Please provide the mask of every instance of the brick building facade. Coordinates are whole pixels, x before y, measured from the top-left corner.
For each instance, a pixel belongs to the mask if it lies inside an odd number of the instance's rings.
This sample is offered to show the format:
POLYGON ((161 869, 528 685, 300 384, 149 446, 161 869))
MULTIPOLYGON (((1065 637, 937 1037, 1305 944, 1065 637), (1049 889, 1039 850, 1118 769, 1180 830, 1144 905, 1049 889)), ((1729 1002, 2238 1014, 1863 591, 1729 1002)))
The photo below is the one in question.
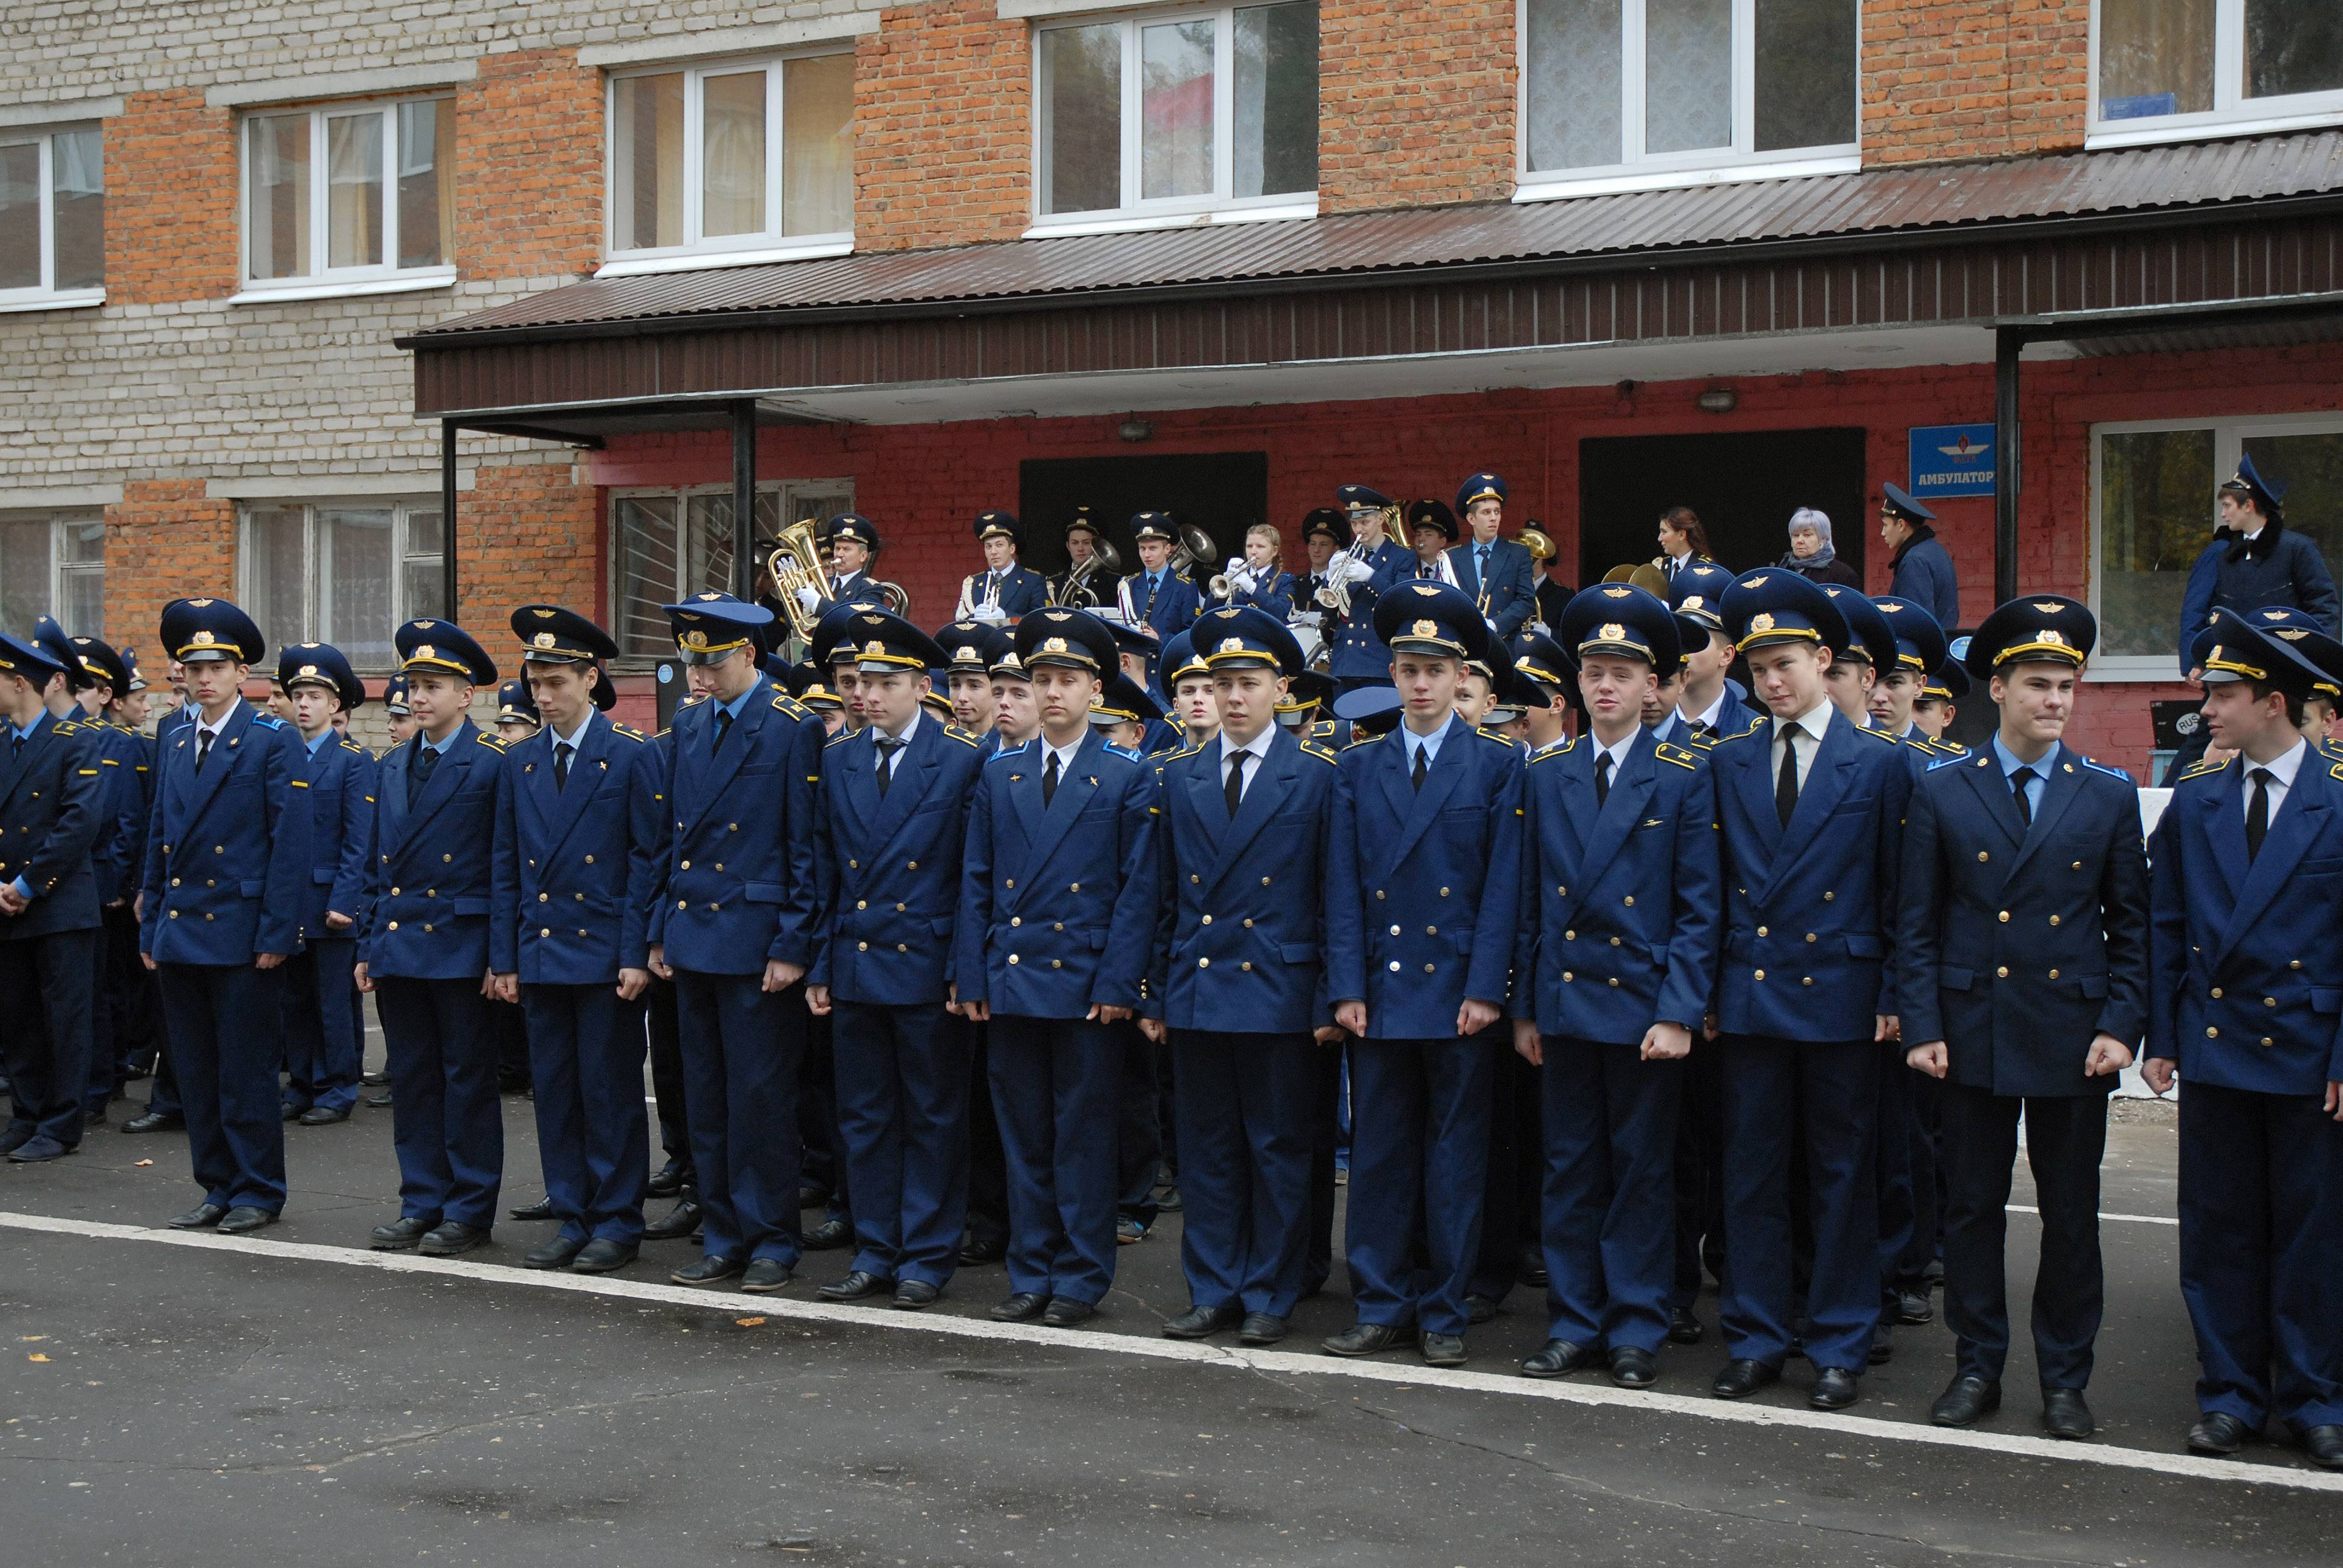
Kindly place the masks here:
MULTIPOLYGON (((892 334, 868 377, 719 367, 707 386, 760 400, 757 472, 779 508, 819 511, 850 500, 889 539, 880 565, 930 623, 948 615, 976 510, 1117 488, 1118 466, 1206 453, 1255 463, 1216 536, 1252 508, 1289 531, 1341 481, 1444 497, 1465 472, 1493 467, 1557 540, 1567 581, 1648 549, 1645 505, 1670 481, 1703 496, 1736 568, 1777 556, 1790 494, 1832 495, 1840 546, 1885 592, 1885 550, 1862 551, 1882 483, 1909 478, 1911 430, 1996 418, 1995 330, 2033 323, 2015 412, 2026 433, 2013 563, 2020 587, 2090 598, 2111 634, 2077 736, 2102 757, 2145 769, 2153 703, 2185 697, 2159 628, 2212 517, 2211 471, 2247 443, 2273 443, 2298 486, 2289 521, 2343 543, 2343 358, 2330 329, 2343 251, 2323 226, 2343 205, 2343 61, 2321 63, 2322 11, 2304 4, 2305 56, 2264 66, 2237 39, 2133 35, 2135 6, 2101 0, 1858 0, 1796 6, 1717 0, 1706 41, 1588 38, 1582 8, 1530 0, 1111 7, 1072 0, 476 6, 417 13, 347 5, 62 7, 0 63, 0 220, 39 242, 1 251, 0 616, 55 608, 141 647, 165 598, 198 590, 238 594, 277 639, 327 635, 368 658, 397 618, 437 609, 440 416, 459 413, 459 615, 489 629, 525 598, 559 598, 606 617, 719 567, 732 458, 720 417, 637 398, 626 417, 495 416, 422 389, 448 325, 561 317, 578 285, 615 324, 591 352, 667 397, 683 386, 641 321, 863 267, 770 361, 819 367, 851 333, 892 334), (1088 371, 1072 337, 1141 329, 1071 312, 1006 316, 990 345, 1028 331, 1031 365, 999 370, 870 278, 891 255, 939 272, 1060 266, 1081 246, 1219 245, 1217 281, 1243 293, 1258 252, 1374 231, 1400 248, 1412 214, 1423 224, 1541 225, 1559 278, 1582 232, 1645 223, 1608 273, 1612 317, 1532 351, 1499 342, 1473 268, 1522 258, 1485 246, 1414 292, 1325 306, 1326 332, 1379 344, 1396 298, 1449 335, 1433 351, 1171 348, 1101 343, 1088 371), (1912 169, 2038 181, 2041 214, 2194 226, 2104 245, 2040 286, 2061 323, 2136 273, 2139 298, 2205 307, 2167 331, 2103 342, 2058 337, 2030 294, 1896 316, 1872 272, 1964 215, 1872 222, 1875 247, 1802 274, 1812 319, 1725 327, 1706 319, 1732 266, 1745 311, 1766 259, 1793 246, 1759 229, 1676 234, 1677 201, 1880 204, 1878 182, 1912 169), (1622 306, 1642 253, 1681 238, 1718 266, 1681 266, 1683 327, 1622 306), (2271 177, 2225 175, 2161 215, 2151 158, 2207 145, 2271 177), (89 286, 91 147, 103 147, 102 286, 89 286), (2151 195, 2095 197, 2120 166, 2151 195), (2245 47, 2244 85, 2208 74, 2245 47)), ((1973 621, 1995 597, 1996 502, 1935 503, 1973 621)), ((2050 276, 2049 251, 2026 274, 2021 202, 1992 289, 2050 276)), ((1260 282, 1263 311, 1335 264, 1260 282)), ((1043 560, 1063 515, 1027 516, 1043 560)), ((1641 25, 1643 0, 1620 0, 1618 37, 1641 25)), ((1169 284, 1156 333, 1181 329, 1169 284)))

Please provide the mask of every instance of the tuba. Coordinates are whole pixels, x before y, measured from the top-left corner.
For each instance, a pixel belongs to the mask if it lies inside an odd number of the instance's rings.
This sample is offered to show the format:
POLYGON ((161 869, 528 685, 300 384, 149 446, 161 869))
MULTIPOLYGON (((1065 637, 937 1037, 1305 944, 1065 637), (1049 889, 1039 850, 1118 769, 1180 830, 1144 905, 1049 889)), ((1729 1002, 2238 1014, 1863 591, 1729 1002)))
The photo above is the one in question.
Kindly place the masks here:
POLYGON ((1092 529, 1095 545, 1091 559, 1070 568, 1064 578, 1051 589, 1048 603, 1054 607, 1096 609, 1104 607, 1104 595, 1097 583, 1116 581, 1120 575, 1121 558, 1111 542, 1092 529))
POLYGON ((1202 528, 1192 524, 1182 524, 1177 528, 1181 539, 1167 562, 1168 570, 1177 576, 1189 577, 1199 562, 1210 562, 1216 554, 1216 546, 1211 535, 1202 528))
POLYGON ((1518 540, 1530 553, 1534 561, 1541 566, 1557 553, 1557 548, 1552 538, 1533 519, 1523 527, 1518 535, 1518 540))
POLYGON ((779 529, 777 548, 768 556, 766 567, 794 635, 803 641, 810 641, 818 620, 832 601, 829 573, 810 520, 799 520, 779 529), (809 587, 819 598, 819 606, 809 611, 799 600, 799 590, 809 587))

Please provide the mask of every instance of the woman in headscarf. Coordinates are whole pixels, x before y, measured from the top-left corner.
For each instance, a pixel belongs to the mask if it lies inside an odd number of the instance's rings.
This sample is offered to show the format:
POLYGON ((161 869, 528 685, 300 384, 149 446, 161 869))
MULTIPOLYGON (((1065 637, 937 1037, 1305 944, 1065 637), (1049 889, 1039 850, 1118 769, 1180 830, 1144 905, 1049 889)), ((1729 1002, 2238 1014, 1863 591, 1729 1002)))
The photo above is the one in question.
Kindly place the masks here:
POLYGON ((1861 590, 1860 578, 1850 567, 1836 558, 1832 541, 1831 524, 1825 514, 1812 508, 1800 508, 1787 522, 1791 550, 1779 563, 1782 568, 1801 573, 1818 583, 1835 583, 1861 590))

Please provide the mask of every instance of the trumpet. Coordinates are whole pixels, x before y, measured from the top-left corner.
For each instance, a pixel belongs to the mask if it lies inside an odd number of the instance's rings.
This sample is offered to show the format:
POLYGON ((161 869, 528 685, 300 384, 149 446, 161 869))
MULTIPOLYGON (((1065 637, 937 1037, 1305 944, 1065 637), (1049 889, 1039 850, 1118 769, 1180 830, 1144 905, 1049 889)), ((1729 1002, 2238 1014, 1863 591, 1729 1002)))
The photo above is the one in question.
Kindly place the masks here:
POLYGON ((767 558, 766 567, 794 636, 809 642, 821 614, 833 603, 829 577, 810 520, 799 520, 780 528, 777 546, 767 558), (800 601, 800 591, 810 588, 817 604, 809 608, 800 601))
POLYGON ((1318 603, 1334 610, 1345 619, 1350 618, 1352 605, 1350 588, 1337 569, 1349 562, 1362 560, 1381 547, 1396 508, 1379 508, 1376 514, 1375 528, 1339 553, 1329 563, 1327 585, 1318 589, 1315 597, 1318 603))
POLYGON ((1229 601, 1238 588, 1248 594, 1255 593, 1261 586, 1262 574, 1253 568, 1242 558, 1230 558, 1222 572, 1212 577, 1206 585, 1207 598, 1229 601))

